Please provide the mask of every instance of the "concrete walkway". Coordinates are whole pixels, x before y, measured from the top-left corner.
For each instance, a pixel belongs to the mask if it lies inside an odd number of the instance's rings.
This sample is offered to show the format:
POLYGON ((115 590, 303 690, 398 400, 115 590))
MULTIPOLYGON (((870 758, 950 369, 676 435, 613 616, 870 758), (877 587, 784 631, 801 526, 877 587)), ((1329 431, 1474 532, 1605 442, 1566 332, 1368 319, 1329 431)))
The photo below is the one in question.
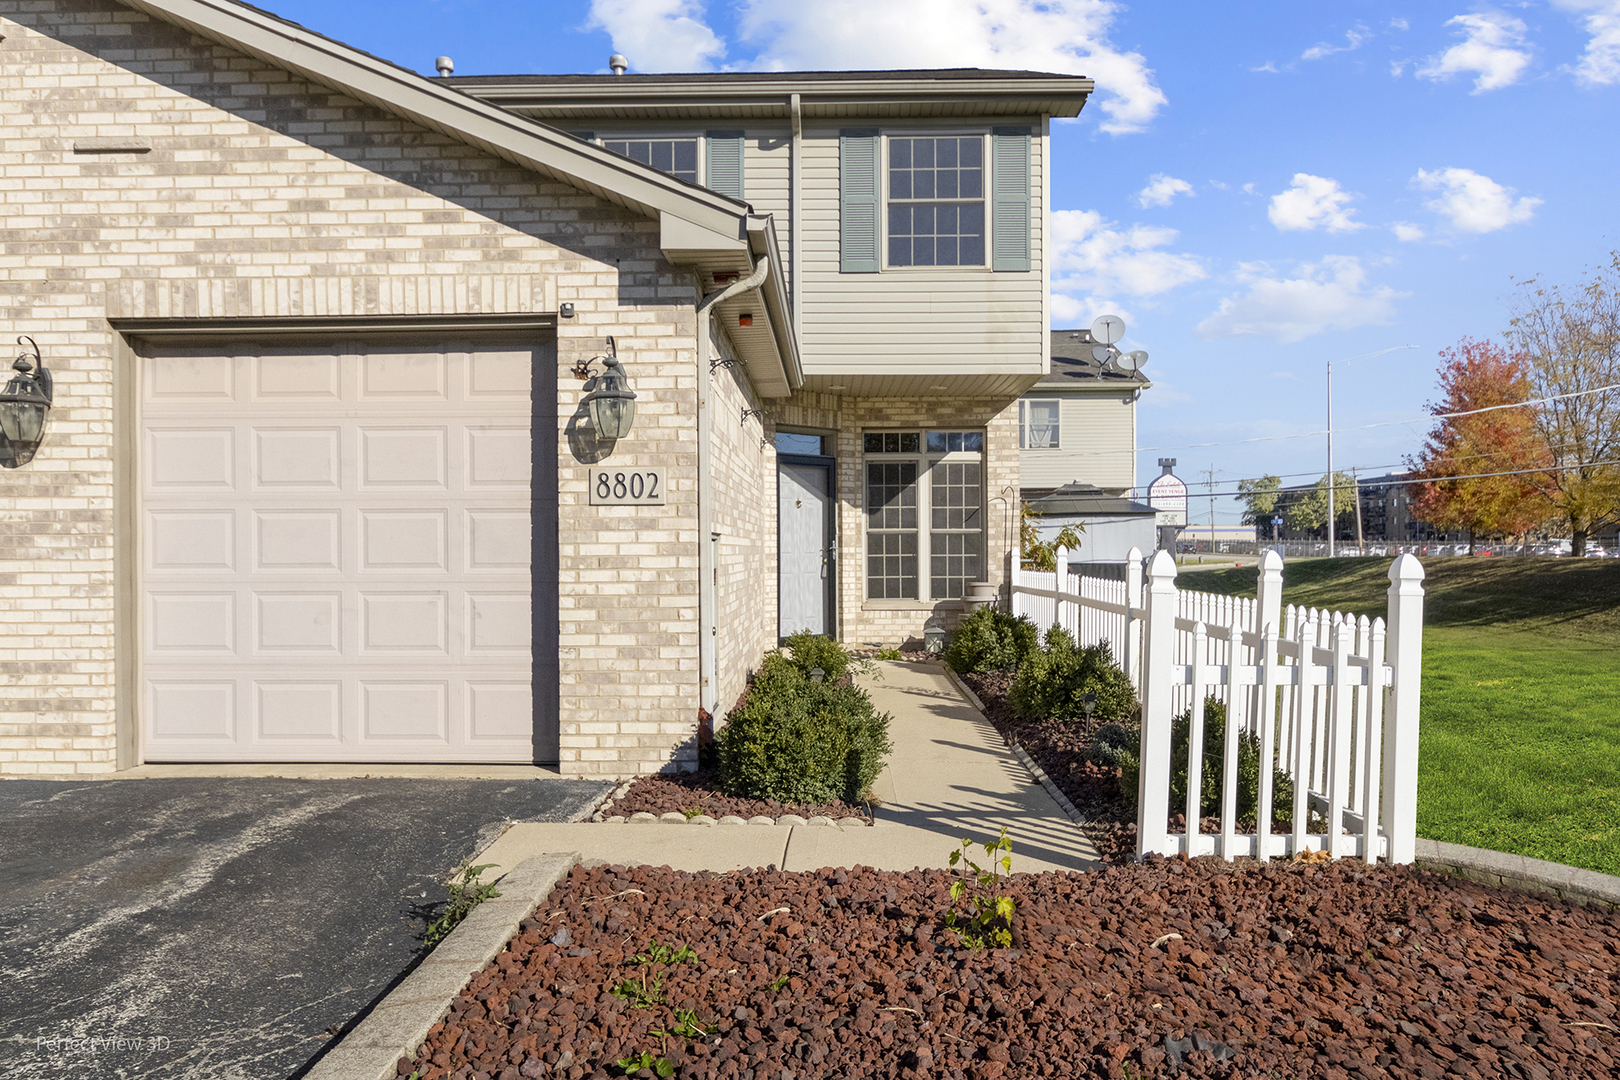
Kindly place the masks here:
POLYGON ((874 787, 882 802, 872 828, 854 826, 696 825, 686 823, 562 824, 521 823, 512 827, 477 860, 495 864, 485 877, 497 876, 533 855, 578 852, 583 859, 671 866, 676 869, 724 871, 770 865, 789 871, 860 865, 891 870, 947 866, 949 855, 964 837, 979 841, 994 839, 1005 824, 1012 840, 1014 871, 1085 870, 1100 867, 1099 853, 1009 750, 990 723, 954 688, 940 668, 924 664, 881 662, 881 679, 862 681, 878 709, 892 714, 890 734, 896 749, 874 787))

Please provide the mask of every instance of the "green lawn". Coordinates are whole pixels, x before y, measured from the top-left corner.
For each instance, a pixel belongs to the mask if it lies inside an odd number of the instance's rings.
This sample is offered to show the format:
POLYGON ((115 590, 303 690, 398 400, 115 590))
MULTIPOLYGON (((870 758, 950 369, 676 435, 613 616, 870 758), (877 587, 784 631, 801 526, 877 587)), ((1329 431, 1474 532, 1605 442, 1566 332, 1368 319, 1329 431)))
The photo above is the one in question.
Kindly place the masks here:
MULTIPOLYGON (((1420 746, 1418 832, 1423 836, 1620 874, 1620 560, 1451 559, 1427 562, 1423 699, 1420 746)), ((1323 559, 1294 561, 1285 567, 1284 602, 1384 615, 1389 559, 1323 559)), ((1256 570, 1179 573, 1181 588, 1253 596, 1256 570)))

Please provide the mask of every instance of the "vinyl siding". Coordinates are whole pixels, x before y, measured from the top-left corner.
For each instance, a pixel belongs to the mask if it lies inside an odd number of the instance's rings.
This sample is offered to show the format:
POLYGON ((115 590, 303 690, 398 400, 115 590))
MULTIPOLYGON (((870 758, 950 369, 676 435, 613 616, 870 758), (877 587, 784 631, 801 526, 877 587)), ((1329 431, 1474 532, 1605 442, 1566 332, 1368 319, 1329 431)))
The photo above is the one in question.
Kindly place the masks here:
POLYGON ((1054 488, 1073 481, 1091 484, 1108 491, 1122 491, 1135 485, 1135 404, 1123 404, 1129 393, 1113 394, 1064 395, 1029 393, 1025 398, 1061 399, 1059 449, 1019 450, 1021 488, 1054 488))
POLYGON ((790 222, 791 170, 791 134, 785 126, 782 130, 764 129, 747 129, 744 142, 744 175, 747 200, 757 213, 773 215, 778 246, 783 260, 782 277, 792 289, 792 240, 790 222))
MULTIPOLYGON (((970 374, 987 370, 1043 372, 1047 332, 1044 322, 1044 194, 1045 141, 1039 121, 1031 121, 1031 268, 1028 272, 996 273, 987 268, 885 269, 876 275, 839 273, 839 128, 806 128, 803 145, 804 205, 801 226, 803 288, 802 345, 806 375, 878 373, 925 375, 970 374)), ((903 129, 875 124, 886 134, 988 130, 990 125, 955 124, 926 127, 909 122, 903 129)))

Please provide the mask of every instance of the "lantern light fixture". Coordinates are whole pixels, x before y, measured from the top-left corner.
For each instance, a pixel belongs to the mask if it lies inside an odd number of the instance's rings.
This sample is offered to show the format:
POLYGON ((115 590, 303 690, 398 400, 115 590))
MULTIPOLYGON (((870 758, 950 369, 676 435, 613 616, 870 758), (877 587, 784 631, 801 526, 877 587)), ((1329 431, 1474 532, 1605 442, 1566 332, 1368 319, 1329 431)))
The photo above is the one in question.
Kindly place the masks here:
POLYGON ((17 468, 32 460, 42 441, 48 415, 53 403, 53 377, 44 365, 37 345, 31 337, 21 336, 16 341, 32 350, 20 354, 12 365, 16 373, 0 393, 0 446, 0 467, 17 468))
POLYGON ((936 616, 932 616, 925 622, 923 635, 925 652, 932 656, 940 655, 945 651, 946 633, 943 622, 936 616))
POLYGON ((589 413, 593 427, 599 439, 613 441, 627 436, 633 424, 636 395, 629 387, 628 376, 617 356, 614 337, 606 337, 607 353, 578 363, 573 369, 575 375, 583 379, 594 379, 595 387, 582 399, 589 413), (600 364, 601 370, 593 376, 590 369, 592 364, 600 364))

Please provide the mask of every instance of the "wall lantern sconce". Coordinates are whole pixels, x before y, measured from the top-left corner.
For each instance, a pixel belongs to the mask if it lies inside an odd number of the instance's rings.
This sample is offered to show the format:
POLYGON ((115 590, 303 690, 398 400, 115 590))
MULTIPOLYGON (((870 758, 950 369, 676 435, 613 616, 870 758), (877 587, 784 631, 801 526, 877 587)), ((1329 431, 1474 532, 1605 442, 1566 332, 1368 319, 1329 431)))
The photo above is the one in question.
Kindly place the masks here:
POLYGON ((0 467, 17 468, 32 460, 42 441, 48 415, 53 403, 53 378, 43 364, 38 347, 30 336, 17 338, 19 344, 32 349, 32 356, 26 351, 19 355, 12 366, 16 372, 0 394, 0 467))
POLYGON ((630 390, 628 377, 617 356, 614 337, 606 338, 608 353, 580 362, 573 367, 573 374, 582 379, 595 379, 596 385, 583 399, 598 438, 604 440, 616 440, 627 436, 631 429, 635 413, 636 394, 630 390), (591 364, 599 364, 602 370, 593 377, 590 370, 591 364))

